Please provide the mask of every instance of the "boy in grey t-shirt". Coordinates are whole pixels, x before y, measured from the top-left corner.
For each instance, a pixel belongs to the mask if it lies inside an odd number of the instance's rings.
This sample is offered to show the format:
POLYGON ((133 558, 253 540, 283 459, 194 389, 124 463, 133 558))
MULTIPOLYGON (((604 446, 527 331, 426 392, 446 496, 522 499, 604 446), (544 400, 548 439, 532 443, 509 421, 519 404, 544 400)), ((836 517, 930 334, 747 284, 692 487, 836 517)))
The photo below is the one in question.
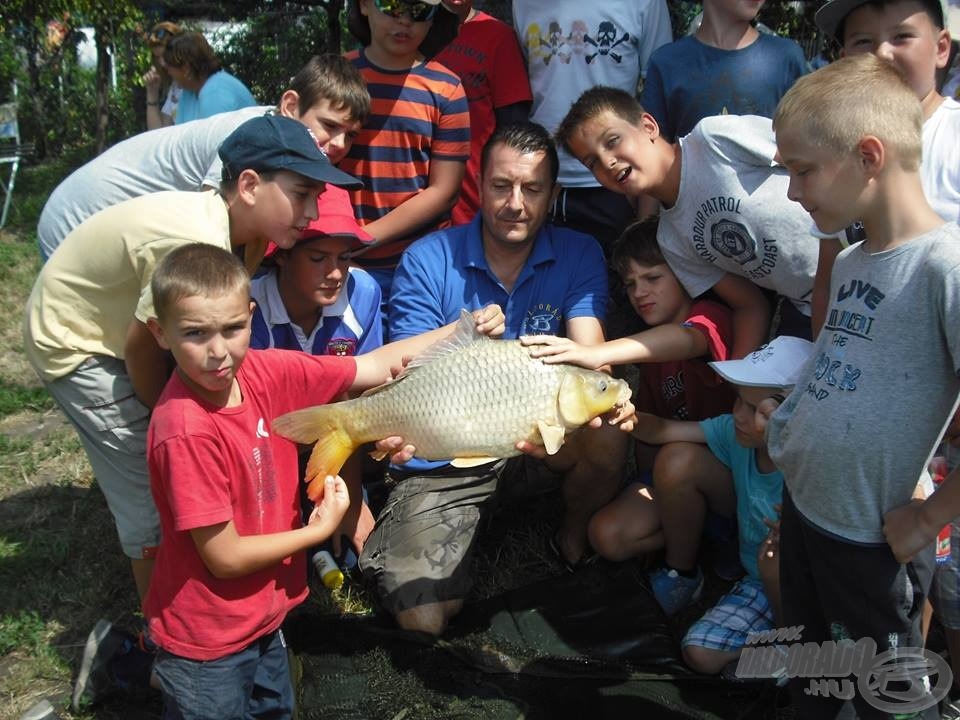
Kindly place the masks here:
MULTIPOLYGON (((841 252, 833 268, 825 327, 796 388, 768 422, 769 453, 786 478, 780 536, 783 625, 803 627, 803 643, 872 638, 879 654, 894 648, 923 648, 920 618, 933 567, 929 546, 902 566, 894 555, 916 526, 945 525, 936 495, 922 504, 909 505, 916 483, 954 409, 960 388, 960 335, 953 320, 960 311, 960 227, 939 217, 925 200, 920 177, 922 107, 897 70, 872 54, 840 60, 798 81, 782 100, 774 120, 779 156, 790 172, 790 197, 804 206, 820 229, 833 232, 861 219, 868 239, 841 252)), ((808 694, 809 682, 803 678, 791 679, 792 698, 801 717, 830 717, 842 701, 808 694)), ((923 687, 920 674, 902 678, 918 698, 901 710, 936 718, 936 697, 923 687)), ((859 717, 891 717, 877 710, 877 700, 896 703, 881 686, 879 696, 854 696, 859 717)), ((959 483, 952 473, 943 488, 959 483)))
POLYGON ((655 198, 662 204, 658 241, 669 265, 692 298, 712 289, 734 312, 734 357, 742 357, 769 339, 770 307, 760 288, 771 290, 784 298, 779 332, 809 338, 813 284, 818 258, 818 244, 805 211, 786 200, 787 172, 774 161, 776 150, 770 119, 754 116, 725 116, 706 118, 676 144, 665 141, 655 120, 628 94, 609 87, 596 87, 581 94, 557 130, 558 140, 608 188, 634 198, 645 194, 655 198))

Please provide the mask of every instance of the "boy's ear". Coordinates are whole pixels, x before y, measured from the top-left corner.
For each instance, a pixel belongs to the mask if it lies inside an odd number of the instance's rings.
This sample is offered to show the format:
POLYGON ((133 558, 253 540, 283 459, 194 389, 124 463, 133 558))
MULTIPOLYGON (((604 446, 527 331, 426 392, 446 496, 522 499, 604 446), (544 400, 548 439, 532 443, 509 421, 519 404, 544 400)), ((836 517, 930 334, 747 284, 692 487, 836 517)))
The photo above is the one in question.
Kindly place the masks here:
POLYGON ((649 137, 652 143, 658 137, 660 137, 660 128, 655 118, 651 114, 644 112, 641 116, 638 126, 649 137))
POLYGON ((945 68, 949 62, 951 49, 951 36, 949 30, 945 29, 938 30, 936 42, 936 68, 941 69, 945 68))
POLYGON ((251 169, 246 169, 241 172, 237 182, 237 193, 240 200, 245 204, 249 206, 255 205, 255 197, 257 189, 262 181, 258 173, 251 169))
POLYGON ((146 324, 151 333, 160 347, 165 350, 170 350, 170 346, 165 337, 163 329, 155 317, 148 317, 146 324))
POLYGON ((278 106, 281 116, 296 120, 300 119, 300 107, 299 109, 300 99, 299 94, 294 90, 286 90, 282 95, 278 106))
POLYGON ((881 140, 875 136, 869 135, 862 137, 857 146, 857 150, 860 162, 863 169, 868 175, 876 175, 882 170, 885 164, 885 148, 881 140))

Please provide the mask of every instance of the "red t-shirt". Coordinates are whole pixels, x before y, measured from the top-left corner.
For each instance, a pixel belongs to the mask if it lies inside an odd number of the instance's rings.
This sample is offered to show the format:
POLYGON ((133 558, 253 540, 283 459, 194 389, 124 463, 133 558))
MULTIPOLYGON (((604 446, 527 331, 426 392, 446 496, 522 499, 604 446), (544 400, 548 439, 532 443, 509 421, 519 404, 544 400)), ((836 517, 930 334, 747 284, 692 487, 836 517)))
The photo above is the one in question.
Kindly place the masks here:
POLYGON ((356 374, 355 359, 280 350, 250 350, 238 374, 243 400, 238 407, 217 408, 199 399, 174 373, 152 414, 147 443, 152 493, 160 515, 162 538, 144 608, 152 638, 166 651, 195 660, 213 660, 233 653, 280 626, 288 611, 306 597, 305 553, 297 553, 278 564, 243 577, 219 580, 206 568, 196 548, 189 531, 233 520, 239 535, 246 536, 287 531, 301 527, 296 444, 270 433, 271 420, 294 409, 330 402, 348 390, 356 374))
POLYGON ((733 337, 732 313, 726 306, 707 300, 698 300, 692 305, 690 315, 682 324, 700 330, 708 340, 708 354, 699 358, 641 365, 641 379, 637 393, 637 409, 671 419, 698 421, 731 412, 736 395, 734 389, 712 370, 707 363, 711 361, 723 361, 728 359, 733 337))
POLYGON ((471 147, 459 199, 451 213, 453 224, 469 223, 479 208, 479 189, 477 180, 480 168, 481 150, 496 128, 494 109, 532 99, 525 63, 515 34, 509 25, 479 10, 471 20, 461 25, 458 36, 436 56, 436 60, 459 75, 468 101, 471 132, 471 147))

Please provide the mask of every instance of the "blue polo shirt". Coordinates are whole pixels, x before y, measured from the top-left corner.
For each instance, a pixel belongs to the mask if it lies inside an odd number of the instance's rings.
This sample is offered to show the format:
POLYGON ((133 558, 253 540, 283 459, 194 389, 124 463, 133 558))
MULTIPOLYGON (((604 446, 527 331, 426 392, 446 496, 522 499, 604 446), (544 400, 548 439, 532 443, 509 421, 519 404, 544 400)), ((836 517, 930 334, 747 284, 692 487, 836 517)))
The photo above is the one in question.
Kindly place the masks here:
MULTIPOLYGON (((479 214, 471 223, 437 231, 416 241, 405 250, 395 273, 389 307, 389 328, 391 341, 427 332, 459 319, 461 309, 472 311, 493 303, 500 305, 507 317, 504 338, 514 339, 521 335, 546 334, 565 335, 565 322, 575 317, 594 317, 604 322, 608 300, 607 270, 603 252, 594 237, 567 229, 545 225, 538 234, 531 252, 510 293, 489 269, 484 253, 481 234, 481 218, 479 214)), ((415 458, 401 468, 402 472, 418 472, 443 466, 445 462, 429 462, 415 458)))
POLYGON ((500 305, 507 317, 504 338, 512 339, 522 335, 545 334, 565 335, 565 321, 578 317, 595 317, 604 322, 608 300, 607 269, 601 248, 592 236, 546 224, 538 234, 531 252, 511 292, 507 291, 489 268, 484 254, 481 233, 481 218, 479 214, 471 223, 437 231, 414 242, 404 253, 395 273, 389 307, 389 328, 391 341, 420 334, 457 320, 462 309, 474 311, 492 303, 500 305))
POLYGON ((379 286, 367 272, 351 267, 346 285, 333 305, 324 307, 317 324, 308 338, 296 324, 292 323, 280 297, 275 269, 251 281, 251 297, 257 304, 253 315, 250 347, 257 349, 276 348, 301 351, 316 355, 360 355, 383 345, 382 326, 379 310, 381 296, 379 286))

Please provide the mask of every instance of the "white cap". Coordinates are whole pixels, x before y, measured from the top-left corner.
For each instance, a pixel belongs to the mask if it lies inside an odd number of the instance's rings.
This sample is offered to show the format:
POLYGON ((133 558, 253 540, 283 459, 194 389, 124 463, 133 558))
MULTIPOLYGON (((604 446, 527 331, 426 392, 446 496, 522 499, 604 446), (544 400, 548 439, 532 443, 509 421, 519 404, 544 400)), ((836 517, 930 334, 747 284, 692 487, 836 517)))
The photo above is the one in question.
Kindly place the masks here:
POLYGON ((755 387, 787 388, 796 384, 801 369, 813 352, 814 344, 804 339, 791 336, 780 336, 742 359, 737 360, 709 362, 709 364, 719 375, 732 384, 755 387))

